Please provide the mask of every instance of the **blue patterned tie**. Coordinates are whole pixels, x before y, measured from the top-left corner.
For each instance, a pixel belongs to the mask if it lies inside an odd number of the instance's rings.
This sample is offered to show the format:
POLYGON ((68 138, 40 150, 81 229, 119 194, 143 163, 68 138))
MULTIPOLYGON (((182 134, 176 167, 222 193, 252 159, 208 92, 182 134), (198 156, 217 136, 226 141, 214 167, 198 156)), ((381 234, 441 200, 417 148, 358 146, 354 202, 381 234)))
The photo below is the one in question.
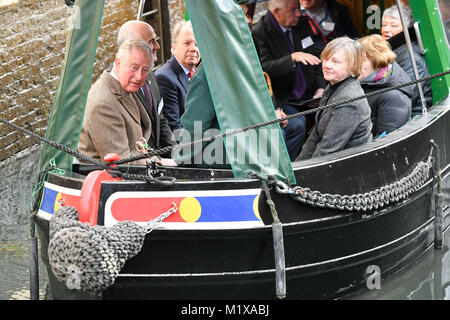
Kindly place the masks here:
POLYGON ((147 82, 146 81, 143 87, 142 87, 145 98, 147 100, 147 104, 150 112, 152 112, 153 105, 151 91, 149 86, 147 82))

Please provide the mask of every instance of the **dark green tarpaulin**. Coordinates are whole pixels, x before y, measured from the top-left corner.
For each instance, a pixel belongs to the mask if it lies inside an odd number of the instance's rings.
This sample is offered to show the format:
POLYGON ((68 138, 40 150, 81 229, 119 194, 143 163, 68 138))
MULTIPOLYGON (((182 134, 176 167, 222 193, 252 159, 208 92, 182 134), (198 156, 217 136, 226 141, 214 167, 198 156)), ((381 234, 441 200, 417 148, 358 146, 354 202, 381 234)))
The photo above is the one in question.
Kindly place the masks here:
MULTIPOLYGON (((194 28, 211 94, 220 128, 223 133, 228 129, 238 129, 277 118, 249 29, 241 8, 232 0, 201 1, 197 0, 186 0, 187 9, 194 28)), ((262 176, 273 175, 278 179, 288 183, 295 184, 295 179, 287 150, 278 123, 233 136, 225 138, 225 146, 235 177, 246 178, 250 170, 262 176)))
MULTIPOLYGON (((65 59, 58 88, 54 100, 45 137, 74 149, 77 147, 83 119, 84 110, 90 83, 90 79, 97 46, 97 41, 104 4, 104 0, 77 0, 73 6, 72 25, 68 35, 65 59)), ((55 158, 57 167, 65 170, 67 175, 71 175, 71 169, 73 157, 46 144, 42 145, 40 169, 48 166, 50 159, 55 158)))

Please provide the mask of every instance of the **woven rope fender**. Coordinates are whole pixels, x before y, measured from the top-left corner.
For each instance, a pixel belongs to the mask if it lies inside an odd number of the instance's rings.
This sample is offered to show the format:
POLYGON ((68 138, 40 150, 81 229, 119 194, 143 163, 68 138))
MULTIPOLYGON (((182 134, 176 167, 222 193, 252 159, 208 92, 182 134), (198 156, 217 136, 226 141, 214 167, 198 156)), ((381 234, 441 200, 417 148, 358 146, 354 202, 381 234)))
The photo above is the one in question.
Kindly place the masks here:
POLYGON ((99 293, 112 285, 126 261, 134 256, 141 250, 146 234, 146 230, 135 223, 128 221, 120 222, 111 227, 97 226, 92 227, 87 223, 78 222, 78 211, 72 207, 61 207, 54 215, 50 221, 50 229, 49 233, 50 239, 48 250, 49 261, 53 271, 58 280, 66 284, 67 288, 95 293, 99 293))

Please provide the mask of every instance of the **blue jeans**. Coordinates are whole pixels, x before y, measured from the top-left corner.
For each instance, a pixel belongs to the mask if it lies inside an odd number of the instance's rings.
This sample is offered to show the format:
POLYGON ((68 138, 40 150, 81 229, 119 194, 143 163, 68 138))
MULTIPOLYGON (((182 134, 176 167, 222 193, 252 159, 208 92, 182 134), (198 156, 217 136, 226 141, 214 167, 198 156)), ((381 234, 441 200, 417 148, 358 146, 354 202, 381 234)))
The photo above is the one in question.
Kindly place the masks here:
MULTIPOLYGON (((291 161, 295 161, 301 150, 303 144, 306 131, 306 120, 305 116, 300 116, 288 120, 288 125, 284 128, 282 128, 282 132, 289 155, 291 161)), ((290 105, 284 105, 283 109, 286 115, 291 115, 299 112, 296 108, 290 105)))

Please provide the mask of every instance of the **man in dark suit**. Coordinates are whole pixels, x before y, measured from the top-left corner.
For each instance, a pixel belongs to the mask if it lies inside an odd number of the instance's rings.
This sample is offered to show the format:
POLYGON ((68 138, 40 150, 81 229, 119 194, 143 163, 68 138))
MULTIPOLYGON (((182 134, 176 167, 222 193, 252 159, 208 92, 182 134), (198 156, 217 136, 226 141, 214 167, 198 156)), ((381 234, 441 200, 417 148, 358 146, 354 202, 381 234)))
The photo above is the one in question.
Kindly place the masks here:
MULTIPOLYGON (((162 110, 164 106, 160 94, 157 82, 154 74, 151 69, 148 74, 147 80, 143 87, 136 92, 136 94, 146 109, 150 117, 152 124, 152 133, 148 142, 149 147, 158 149, 173 145, 175 140, 172 140, 172 132, 168 124, 168 122, 162 114, 162 110)), ((156 35, 152 27, 147 23, 141 21, 133 20, 123 24, 119 30, 117 43, 119 47, 125 41, 131 39, 141 39, 145 41, 150 45, 152 52, 153 64, 157 59, 156 51, 160 49, 160 47, 156 39, 156 35)), ((170 151, 162 157, 170 157, 170 151)))
MULTIPOLYGON (((272 0, 269 4, 268 11, 254 27, 252 33, 263 71, 267 72, 271 79, 278 113, 293 114, 299 111, 289 103, 296 103, 310 99, 320 97, 326 85, 320 66, 319 52, 315 47, 310 35, 297 25, 300 15, 299 0, 272 0)), ((283 128, 286 144, 292 160, 299 154, 306 132, 306 121, 305 116, 289 119, 287 126, 283 128)))
POLYGON ((165 106, 163 110, 164 115, 168 121, 172 131, 181 129, 180 118, 185 110, 185 101, 190 79, 200 59, 200 54, 190 21, 180 21, 175 25, 172 37, 172 52, 173 56, 160 68, 156 72, 156 76, 162 98, 163 97, 165 106))

